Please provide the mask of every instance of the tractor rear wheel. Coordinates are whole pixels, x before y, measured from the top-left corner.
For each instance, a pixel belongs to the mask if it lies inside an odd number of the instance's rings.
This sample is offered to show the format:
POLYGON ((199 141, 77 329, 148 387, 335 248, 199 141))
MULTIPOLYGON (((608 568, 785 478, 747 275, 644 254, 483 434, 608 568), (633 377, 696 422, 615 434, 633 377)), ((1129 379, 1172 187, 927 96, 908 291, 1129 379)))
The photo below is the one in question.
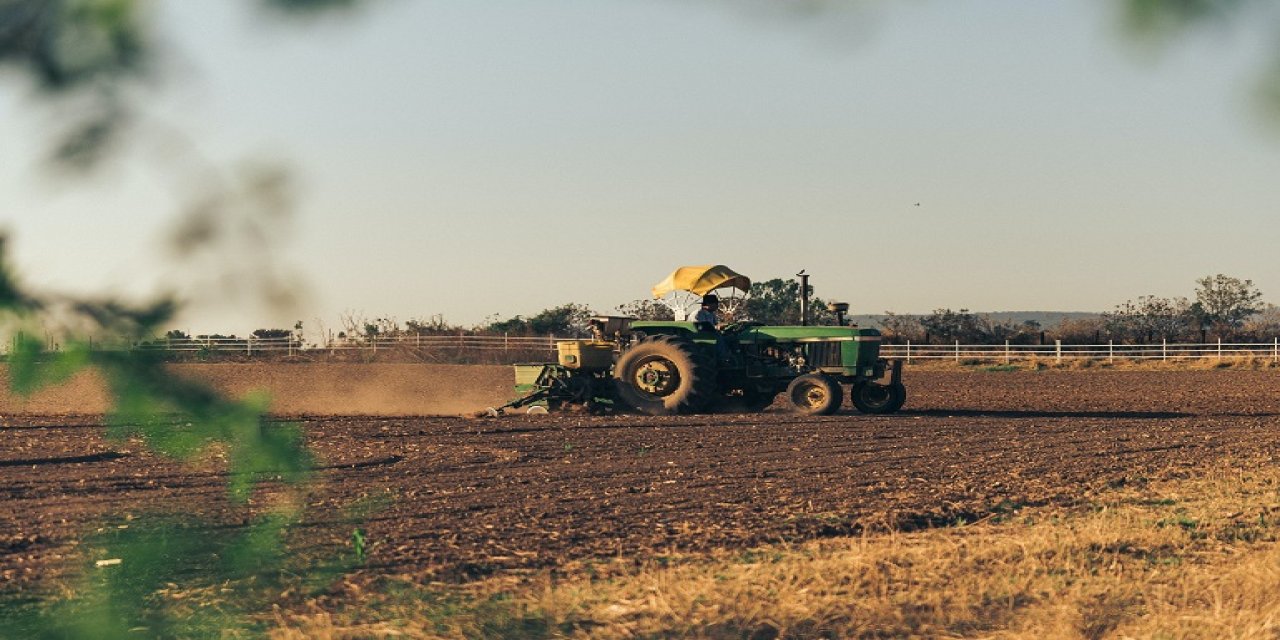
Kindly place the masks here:
POLYGON ((851 387, 850 394, 851 403, 860 411, 869 414, 889 414, 898 411, 906 401, 906 387, 900 383, 884 385, 869 381, 856 384, 851 387))
POLYGON ((689 341, 666 335, 648 337, 622 354, 614 368, 614 384, 619 399, 626 405, 638 411, 652 415, 666 415, 702 411, 716 396, 716 376, 714 360, 689 341))
POLYGON ((843 395, 839 384, 826 375, 819 373, 810 373, 798 377, 792 380, 787 389, 787 395, 798 412, 810 415, 829 415, 837 411, 841 404, 843 395))

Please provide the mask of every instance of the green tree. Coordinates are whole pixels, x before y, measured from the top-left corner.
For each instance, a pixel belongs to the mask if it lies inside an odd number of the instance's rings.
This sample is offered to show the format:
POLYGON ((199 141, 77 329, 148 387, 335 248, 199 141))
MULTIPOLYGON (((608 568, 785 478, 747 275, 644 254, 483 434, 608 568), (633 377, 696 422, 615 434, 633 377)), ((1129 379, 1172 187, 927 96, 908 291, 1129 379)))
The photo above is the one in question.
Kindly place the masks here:
MULTIPOLYGON (((793 278, 787 279, 776 278, 753 283, 744 303, 745 315, 743 319, 770 325, 798 325, 801 321, 800 282, 793 278)), ((809 285, 811 325, 835 324, 835 315, 826 308, 826 302, 819 298, 813 296, 815 286, 809 285)))
POLYGON ((621 315, 636 318, 640 320, 667 321, 674 320, 674 311, 667 305, 652 299, 638 299, 615 307, 621 315))
POLYGON ((930 338, 945 341, 959 341, 963 343, 977 343, 983 341, 984 333, 979 317, 966 309, 955 311, 948 308, 934 310, 930 315, 920 318, 920 322, 930 338))
POLYGON ((438 314, 428 317, 412 318, 405 321, 405 331, 412 335, 435 335, 447 333, 456 333, 461 329, 458 326, 449 324, 442 315, 438 314))
POLYGON ((260 340, 273 340, 288 339, 294 337, 294 330, 286 329, 255 329, 252 333, 253 338, 260 340))
POLYGON ((1261 300, 1263 295, 1255 286, 1251 280, 1232 277, 1221 274, 1207 276, 1197 280, 1196 301, 1194 310, 1202 322, 1203 327, 1212 328, 1221 333, 1233 333, 1241 327, 1246 319, 1261 312, 1265 307, 1261 300))
POLYGON ((584 336, 588 334, 588 324, 590 317, 595 314, 587 306, 574 303, 567 303, 556 307, 545 309, 530 317, 526 318, 518 315, 508 320, 490 322, 481 328, 483 332, 542 335, 554 334, 560 336, 584 336))

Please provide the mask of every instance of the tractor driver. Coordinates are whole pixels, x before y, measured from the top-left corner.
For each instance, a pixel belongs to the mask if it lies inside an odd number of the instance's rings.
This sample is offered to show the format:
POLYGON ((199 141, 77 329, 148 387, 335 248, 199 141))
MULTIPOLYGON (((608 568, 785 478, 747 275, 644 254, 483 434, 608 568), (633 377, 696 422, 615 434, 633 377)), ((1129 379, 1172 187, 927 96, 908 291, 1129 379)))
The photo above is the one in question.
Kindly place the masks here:
POLYGON ((700 331, 709 331, 713 332, 717 331, 717 326, 719 322, 718 313, 719 303, 718 296, 712 293, 704 296, 701 302, 701 307, 695 315, 694 320, 696 328, 700 331))
POLYGON ((717 333, 715 348, 717 357, 720 362, 726 363, 732 360, 729 346, 724 336, 718 330, 719 319, 718 315, 719 299, 715 294, 708 294, 703 297, 700 310, 695 315, 694 320, 695 328, 700 331, 707 331, 717 333))

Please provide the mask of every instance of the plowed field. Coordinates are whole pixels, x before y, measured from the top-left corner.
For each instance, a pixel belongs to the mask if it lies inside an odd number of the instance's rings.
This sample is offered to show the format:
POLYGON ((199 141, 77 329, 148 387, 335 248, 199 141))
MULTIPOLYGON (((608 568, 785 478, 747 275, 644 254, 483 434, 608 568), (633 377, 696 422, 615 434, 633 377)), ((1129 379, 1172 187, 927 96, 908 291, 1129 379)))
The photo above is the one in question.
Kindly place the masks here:
MULTIPOLYGON (((562 567, 575 561, 622 556, 632 558, 847 534, 871 528, 916 528, 984 517, 1022 505, 1077 502, 1100 489, 1195 471, 1224 457, 1266 463, 1280 453, 1280 375, 1272 371, 1193 371, 982 373, 908 371, 905 378, 911 395, 902 413, 877 418, 850 412, 823 418, 799 417, 776 407, 762 414, 674 417, 558 415, 476 419, 447 417, 298 417, 322 463, 303 535, 304 544, 342 544, 352 527, 338 517, 345 505, 367 496, 394 495, 363 521, 372 547, 365 571, 462 580, 504 571, 562 567)), ((107 442, 95 417, 11 415, 0 417, 0 575, 6 591, 53 572, 79 534, 98 525, 104 516, 121 517, 155 510, 196 511, 237 526, 225 498, 225 478, 213 464, 196 471, 150 454, 140 443, 107 442)))

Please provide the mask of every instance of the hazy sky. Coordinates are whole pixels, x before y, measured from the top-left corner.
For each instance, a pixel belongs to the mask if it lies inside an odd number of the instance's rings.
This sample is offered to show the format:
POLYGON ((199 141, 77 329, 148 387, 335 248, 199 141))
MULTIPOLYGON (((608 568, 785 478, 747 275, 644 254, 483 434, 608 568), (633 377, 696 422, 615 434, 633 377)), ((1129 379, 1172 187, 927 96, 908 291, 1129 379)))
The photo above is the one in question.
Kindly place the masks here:
POLYGON ((277 265, 300 278, 300 305, 281 314, 240 302, 202 309, 178 324, 196 331, 238 332, 321 319, 332 328, 343 311, 402 320, 436 314, 466 325, 574 301, 605 311, 639 297, 678 265, 721 262, 759 280, 808 270, 820 297, 850 301, 855 313, 924 312, 940 307, 982 310, 1105 310, 1139 294, 1191 295, 1196 277, 1219 272, 1253 279, 1272 302, 1280 301, 1280 138, 1257 111, 1251 93, 1274 51, 1273 32, 1247 24, 1191 35, 1156 56, 1122 35, 1111 1, 935 0, 848 3, 826 13, 776 9, 798 3, 678 0, 464 1, 382 0, 357 13, 303 24, 273 21, 243 2, 162 2, 159 21, 165 64, 145 94, 139 134, 114 162, 88 180, 55 180, 40 162, 59 111, 35 99, 12 69, 0 79, 0 224, 11 233, 14 258, 26 281, 62 290, 136 292, 200 282, 200 274, 173 271, 159 251, 167 225, 194 191, 173 172, 173 139, 186 140, 214 166, 282 162, 296 178, 297 216, 278 239, 277 265))

